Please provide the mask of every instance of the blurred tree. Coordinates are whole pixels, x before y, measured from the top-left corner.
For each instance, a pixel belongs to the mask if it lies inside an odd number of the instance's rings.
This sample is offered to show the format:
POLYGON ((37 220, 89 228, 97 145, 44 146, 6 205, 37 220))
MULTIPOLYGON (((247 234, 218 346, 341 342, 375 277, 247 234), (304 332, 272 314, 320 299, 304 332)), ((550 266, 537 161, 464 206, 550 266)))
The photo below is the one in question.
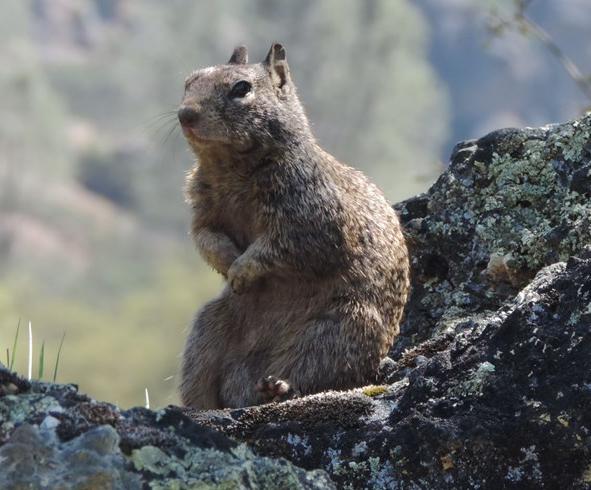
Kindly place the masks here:
POLYGON ((121 151, 110 152, 98 149, 94 149, 81 154, 79 160, 78 180, 89 190, 105 197, 117 205, 126 208, 131 208, 135 201, 133 182, 133 153, 121 151))
POLYGON ((48 82, 31 39, 22 35, 30 31, 29 3, 18 0, 8 0, 3 2, 0 20, 0 110, 2 116, 0 120, 0 209, 6 210, 21 206, 34 207, 35 203, 28 191, 35 187, 35 182, 47 167, 51 168, 52 178, 62 178, 70 169, 64 132, 65 126, 65 113, 60 99, 48 82))

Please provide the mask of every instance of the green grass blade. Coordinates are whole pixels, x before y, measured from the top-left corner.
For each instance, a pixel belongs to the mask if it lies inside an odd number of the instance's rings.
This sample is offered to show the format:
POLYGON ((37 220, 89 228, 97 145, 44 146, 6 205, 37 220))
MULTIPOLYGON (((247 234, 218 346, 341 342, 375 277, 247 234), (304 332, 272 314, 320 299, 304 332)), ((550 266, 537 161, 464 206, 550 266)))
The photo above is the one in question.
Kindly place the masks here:
POLYGON ((32 360, 33 352, 33 342, 32 325, 31 321, 29 321, 28 326, 28 363, 27 378, 30 382, 32 378, 32 368, 33 358, 32 360))
POLYGON ((38 378, 40 381, 43 377, 44 371, 44 351, 45 341, 43 341, 41 346, 39 362, 38 373, 38 378))
POLYGON ((16 357, 16 351, 18 338, 19 334, 21 319, 19 318, 18 322, 12 350, 11 362, 9 368, 12 372, 13 370, 14 364, 16 357))
POLYGON ((58 350, 55 364, 54 368, 53 379, 54 384, 56 382, 58 367, 62 348, 66 334, 66 332, 64 332, 61 339, 58 350))
POLYGON ((9 348, 6 348, 6 367, 8 368, 10 365, 10 357, 9 348))

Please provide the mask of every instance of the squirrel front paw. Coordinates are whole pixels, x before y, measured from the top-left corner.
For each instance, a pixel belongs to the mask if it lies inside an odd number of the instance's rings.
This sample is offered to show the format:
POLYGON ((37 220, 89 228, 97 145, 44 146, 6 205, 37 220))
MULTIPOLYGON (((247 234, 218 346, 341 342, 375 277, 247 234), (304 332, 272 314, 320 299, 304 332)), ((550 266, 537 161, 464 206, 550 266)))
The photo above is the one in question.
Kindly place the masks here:
POLYGON ((256 391, 260 394, 265 403, 272 402, 278 402, 287 400, 293 398, 298 394, 288 382, 277 378, 274 376, 268 376, 258 380, 255 386, 256 391))
POLYGON ((228 270, 227 277, 228 282, 233 291, 237 294, 241 294, 249 290, 256 280, 259 278, 260 272, 255 261, 246 259, 239 258, 234 261, 228 270))

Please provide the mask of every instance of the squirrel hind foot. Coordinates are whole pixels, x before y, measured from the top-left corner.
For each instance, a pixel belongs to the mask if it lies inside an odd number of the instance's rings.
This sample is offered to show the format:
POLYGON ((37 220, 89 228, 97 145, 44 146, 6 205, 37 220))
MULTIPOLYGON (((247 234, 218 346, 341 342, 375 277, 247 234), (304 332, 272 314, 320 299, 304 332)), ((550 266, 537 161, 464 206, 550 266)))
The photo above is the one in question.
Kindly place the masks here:
POLYGON ((299 396, 298 392, 286 381, 273 376, 267 376, 258 380, 255 386, 255 390, 258 392, 265 403, 274 402, 280 402, 299 396))

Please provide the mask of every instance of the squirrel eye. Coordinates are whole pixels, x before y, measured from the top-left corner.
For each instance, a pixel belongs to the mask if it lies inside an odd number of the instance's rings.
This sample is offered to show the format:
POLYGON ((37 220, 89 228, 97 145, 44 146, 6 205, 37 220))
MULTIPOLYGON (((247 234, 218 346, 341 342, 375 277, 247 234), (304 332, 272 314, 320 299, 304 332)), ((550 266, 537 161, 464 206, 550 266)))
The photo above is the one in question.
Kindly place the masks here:
POLYGON ((245 80, 242 80, 235 83, 232 87, 229 93, 229 98, 241 98, 247 95, 251 91, 252 87, 251 83, 245 80))

